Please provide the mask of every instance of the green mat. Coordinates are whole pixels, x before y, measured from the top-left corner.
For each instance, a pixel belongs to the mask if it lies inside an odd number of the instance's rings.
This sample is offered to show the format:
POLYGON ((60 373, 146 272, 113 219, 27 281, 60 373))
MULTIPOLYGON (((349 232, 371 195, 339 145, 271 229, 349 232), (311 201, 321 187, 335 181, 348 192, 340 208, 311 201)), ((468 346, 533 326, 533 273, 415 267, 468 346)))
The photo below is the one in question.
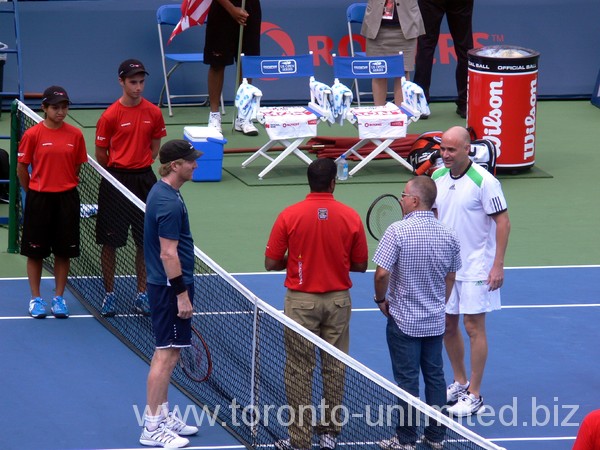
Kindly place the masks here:
MULTIPOLYGON (((278 186, 307 185, 306 172, 307 165, 294 156, 290 156, 283 161, 268 173, 262 180, 258 180, 258 174, 270 163, 264 158, 260 158, 254 161, 246 168, 241 167, 242 162, 249 157, 250 153, 245 154, 225 155, 223 162, 223 169, 228 173, 248 186, 278 186)), ((413 175, 397 162, 391 159, 373 160, 364 167, 354 176, 340 183, 350 184, 406 183, 413 175)), ((516 174, 498 174, 498 179, 522 179, 553 178, 550 174, 534 166, 530 169, 516 174)), ((349 166, 350 170, 358 163, 351 161, 349 166)), ((315 157, 310 154, 311 160, 315 157)))

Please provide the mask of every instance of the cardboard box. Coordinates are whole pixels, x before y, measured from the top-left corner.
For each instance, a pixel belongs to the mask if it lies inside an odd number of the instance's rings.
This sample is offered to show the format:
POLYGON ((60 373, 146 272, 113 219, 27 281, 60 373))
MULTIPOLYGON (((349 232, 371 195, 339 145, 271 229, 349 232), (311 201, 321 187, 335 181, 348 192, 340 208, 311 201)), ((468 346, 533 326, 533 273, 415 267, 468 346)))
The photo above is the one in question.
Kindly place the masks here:
POLYGON ((205 152, 197 161, 198 166, 194 171, 192 177, 192 181, 221 181, 222 177, 222 166, 224 149, 224 145, 228 142, 217 130, 211 127, 187 126, 184 129, 184 139, 188 141, 193 145, 195 149, 205 152))

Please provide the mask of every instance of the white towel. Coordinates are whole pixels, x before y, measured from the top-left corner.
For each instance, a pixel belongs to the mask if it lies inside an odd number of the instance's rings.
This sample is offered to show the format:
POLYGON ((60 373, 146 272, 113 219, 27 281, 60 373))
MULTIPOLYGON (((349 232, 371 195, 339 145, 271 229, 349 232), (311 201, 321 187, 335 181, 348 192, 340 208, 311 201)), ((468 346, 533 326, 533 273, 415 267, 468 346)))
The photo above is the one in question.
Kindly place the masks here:
POLYGON ((325 84, 312 79, 309 83, 311 94, 316 104, 321 107, 321 111, 328 122, 333 124, 335 121, 333 110, 331 88, 325 84))
POLYGON ((412 109, 419 112, 422 115, 429 115, 430 111, 424 92, 422 88, 416 84, 403 78, 402 79, 402 90, 404 102, 412 109))
POLYGON ((353 98, 352 91, 348 87, 336 80, 336 82, 331 87, 332 94, 333 98, 333 113, 335 121, 341 125, 342 125, 345 118, 351 106, 353 98))
POLYGON ((237 117, 244 121, 257 119, 256 117, 260 103, 260 98, 263 92, 259 89, 246 82, 242 82, 238 89, 235 100, 235 105, 238 109, 238 115, 237 117))

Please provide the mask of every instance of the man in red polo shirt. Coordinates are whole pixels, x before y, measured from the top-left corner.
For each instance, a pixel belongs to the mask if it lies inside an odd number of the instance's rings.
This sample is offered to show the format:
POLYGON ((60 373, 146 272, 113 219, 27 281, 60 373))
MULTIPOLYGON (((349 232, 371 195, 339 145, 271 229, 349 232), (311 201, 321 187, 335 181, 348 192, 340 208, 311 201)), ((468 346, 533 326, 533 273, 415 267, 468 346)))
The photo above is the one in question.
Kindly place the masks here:
MULTIPOLYGON (((368 248, 363 225, 360 217, 356 211, 334 199, 336 166, 333 160, 324 158, 311 162, 307 172, 310 191, 305 200, 288 207, 276 219, 265 251, 265 268, 270 271, 287 269, 285 284, 287 288, 284 313, 289 317, 346 354, 349 348, 349 323, 351 311, 351 301, 349 289, 352 285, 349 271, 365 272, 368 265, 368 248)), ((312 405, 312 381, 315 364, 315 349, 306 340, 287 328, 284 335, 287 355, 284 378, 288 403, 295 413, 293 422, 288 428, 290 439, 278 441, 275 448, 287 450, 312 448, 312 418, 308 407, 312 405)), ((331 410, 342 403, 344 384, 344 367, 326 352, 321 352, 323 387, 323 400, 325 417, 320 418, 317 430, 321 449, 335 449, 337 435, 341 432, 339 411, 334 415, 331 410)))
MULTIPOLYGON (((142 201, 146 201, 148 193, 157 180, 151 166, 158 154, 161 138, 166 136, 165 123, 160 109, 142 97, 147 73, 143 64, 136 59, 128 59, 121 63, 118 70, 118 81, 122 88, 122 96, 104 111, 97 123, 95 145, 95 155, 98 163, 142 201)), ((117 299, 114 288, 117 257, 117 249, 126 245, 130 227, 136 248, 135 264, 137 279, 137 293, 131 305, 135 312, 146 315, 151 314, 146 289, 146 275, 143 250, 143 229, 144 213, 130 202, 107 180, 103 177, 99 189, 96 243, 102 245, 101 261, 103 278, 106 295, 103 302, 101 313, 104 317, 114 317, 118 309, 117 302, 121 301, 121 312, 129 311, 129 304, 123 305, 123 299, 117 299)))

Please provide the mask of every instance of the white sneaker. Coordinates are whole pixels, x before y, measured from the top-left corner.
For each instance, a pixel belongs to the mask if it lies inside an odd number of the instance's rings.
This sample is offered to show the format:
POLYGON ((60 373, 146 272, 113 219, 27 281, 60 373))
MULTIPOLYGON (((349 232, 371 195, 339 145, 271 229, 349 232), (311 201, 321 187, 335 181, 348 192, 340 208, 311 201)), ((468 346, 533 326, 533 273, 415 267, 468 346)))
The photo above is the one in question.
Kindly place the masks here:
POLYGON ((278 450, 302 450, 296 448, 291 445, 291 441, 290 439, 287 439, 283 440, 279 440, 275 442, 274 447, 278 450))
POLYGON ((164 420, 155 431, 149 431, 145 426, 139 440, 140 444, 153 447, 176 448, 182 448, 189 444, 189 440, 178 435, 166 427, 164 420))
POLYGON ((337 439, 335 435, 330 433, 324 433, 319 436, 320 449, 323 450, 332 450, 336 448, 336 445, 337 439))
POLYGON ((245 120, 238 118, 236 118, 234 127, 235 131, 241 132, 247 136, 257 136, 259 133, 257 128, 253 124, 250 120, 245 120))
POLYGON ((416 443, 407 443, 403 444, 399 442, 398 436, 393 436, 391 439, 383 440, 376 443, 383 450, 416 450, 416 443))
POLYGON ((447 387, 447 403, 450 404, 456 403, 462 395, 466 394, 467 390, 471 384, 468 380, 465 386, 456 381, 455 381, 447 387))
POLYGON ((462 417, 480 413, 484 411, 483 404, 483 400, 481 396, 477 397, 470 393, 467 392, 461 396, 456 404, 448 409, 447 412, 451 415, 462 417))
POLYGON ((209 115, 208 126, 216 129, 218 132, 222 134, 222 124, 221 115, 219 112, 213 113, 212 111, 209 115))
POLYGON ((196 426, 188 425, 182 420, 178 417, 172 412, 169 412, 166 421, 166 428, 172 431, 181 436, 188 436, 196 434, 199 430, 196 426))
POLYGON ((426 436, 422 436, 421 441, 421 443, 425 445, 434 450, 443 450, 445 442, 444 440, 440 441, 433 441, 429 440, 426 436))

